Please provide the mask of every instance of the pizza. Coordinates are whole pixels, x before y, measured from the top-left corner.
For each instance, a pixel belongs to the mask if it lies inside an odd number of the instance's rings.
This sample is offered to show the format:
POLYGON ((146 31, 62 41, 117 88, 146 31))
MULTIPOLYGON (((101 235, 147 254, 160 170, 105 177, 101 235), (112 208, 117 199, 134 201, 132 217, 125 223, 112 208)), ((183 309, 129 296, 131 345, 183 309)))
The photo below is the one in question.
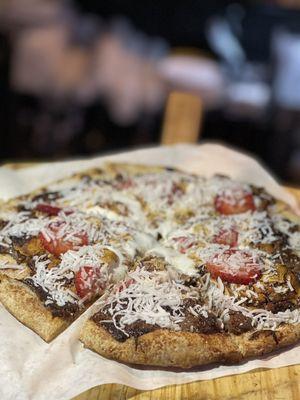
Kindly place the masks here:
POLYGON ((300 336, 300 219, 285 204, 271 196, 264 189, 220 175, 207 178, 166 167, 125 164, 106 164, 100 168, 86 171, 58 181, 34 192, 2 203, 0 209, 0 301, 16 318, 43 338, 46 342, 50 342, 96 302, 96 310, 83 325, 79 338, 85 347, 105 357, 133 365, 188 368, 211 363, 231 363, 268 353, 274 350, 297 342, 300 336))

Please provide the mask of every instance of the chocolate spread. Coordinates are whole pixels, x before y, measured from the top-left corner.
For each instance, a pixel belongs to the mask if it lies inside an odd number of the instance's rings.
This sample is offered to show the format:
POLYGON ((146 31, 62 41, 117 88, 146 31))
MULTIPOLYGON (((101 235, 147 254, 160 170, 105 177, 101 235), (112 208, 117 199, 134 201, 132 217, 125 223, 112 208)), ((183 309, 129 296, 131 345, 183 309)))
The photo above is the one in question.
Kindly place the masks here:
MULTIPOLYGON (((67 303, 63 306, 59 306, 54 302, 52 302, 44 306, 49 309, 54 317, 61 317, 68 320, 74 320, 78 315, 79 311, 79 307, 77 303, 67 303)), ((50 298, 51 300, 51 295, 40 286, 36 284, 29 278, 22 280, 26 285, 38 295, 39 299, 43 302, 50 298)))

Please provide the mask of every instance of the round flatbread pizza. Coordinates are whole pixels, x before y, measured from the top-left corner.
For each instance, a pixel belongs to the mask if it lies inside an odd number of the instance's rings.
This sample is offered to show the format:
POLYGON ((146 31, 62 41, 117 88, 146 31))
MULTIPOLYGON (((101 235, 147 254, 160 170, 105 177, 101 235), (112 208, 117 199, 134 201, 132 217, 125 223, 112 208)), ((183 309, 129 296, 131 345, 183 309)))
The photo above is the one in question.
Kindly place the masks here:
POLYGON ((104 356, 121 362, 150 366, 188 368, 210 363, 232 363, 264 354, 297 342, 300 336, 300 219, 287 205, 275 199, 263 189, 219 175, 207 178, 168 168, 125 164, 108 164, 100 169, 89 170, 54 183, 34 192, 2 204, 0 211, 0 301, 17 318, 47 341, 51 341, 95 302, 97 311, 85 322, 81 330, 80 339, 86 347, 104 356))

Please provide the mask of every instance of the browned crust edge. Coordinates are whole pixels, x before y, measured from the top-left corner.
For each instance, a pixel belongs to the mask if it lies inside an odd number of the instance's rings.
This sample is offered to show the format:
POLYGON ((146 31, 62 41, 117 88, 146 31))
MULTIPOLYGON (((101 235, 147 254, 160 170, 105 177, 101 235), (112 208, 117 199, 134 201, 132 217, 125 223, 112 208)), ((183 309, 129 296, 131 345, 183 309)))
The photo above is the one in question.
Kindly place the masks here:
POLYGON ((46 308, 35 293, 30 290, 26 285, 21 282, 0 273, 0 301, 11 314, 27 327, 31 329, 47 342, 52 340, 60 333, 69 326, 70 323, 62 318, 58 317, 53 317, 51 311, 46 308))
POLYGON ((81 331, 80 338, 86 348, 94 351, 107 358, 128 364, 132 364, 163 367, 172 367, 189 368, 217 362, 222 363, 236 363, 248 358, 269 353, 275 350, 296 343, 300 338, 300 325, 287 325, 279 327, 276 333, 269 331, 248 332, 238 336, 231 334, 225 334, 221 333, 208 335, 204 334, 185 332, 176 332, 163 329, 159 329, 136 338, 131 337, 124 342, 117 342, 105 328, 98 325, 92 320, 88 320, 81 331))

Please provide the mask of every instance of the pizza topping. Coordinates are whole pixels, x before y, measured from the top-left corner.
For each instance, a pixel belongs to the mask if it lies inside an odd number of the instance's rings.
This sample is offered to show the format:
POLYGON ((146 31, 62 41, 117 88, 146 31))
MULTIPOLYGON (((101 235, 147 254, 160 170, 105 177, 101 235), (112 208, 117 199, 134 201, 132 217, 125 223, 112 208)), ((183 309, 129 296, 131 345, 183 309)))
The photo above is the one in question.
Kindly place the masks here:
POLYGON ((74 210, 63 208, 49 204, 45 203, 40 203, 36 205, 35 210, 39 211, 40 212, 49 216, 56 216, 60 213, 62 212, 66 215, 69 215, 74 213, 74 210))
POLYGON ((101 268, 97 266, 83 266, 76 272, 75 277, 75 285, 78 296, 82 299, 86 300, 90 300, 97 295, 98 295, 104 290, 105 286, 105 282, 103 282, 103 277, 101 273, 101 268))
POLYGON ((58 207, 48 204, 43 203, 39 203, 35 208, 37 211, 41 212, 50 216, 57 216, 62 209, 59 207, 58 207))
MULTIPOLYGON (((135 338, 153 331, 160 327, 153 325, 149 324, 143 321, 139 320, 131 324, 129 324, 124 327, 124 331, 122 331, 116 327, 114 323, 110 320, 110 316, 107 312, 106 307, 92 316, 92 320, 96 323, 104 327, 114 338, 120 342, 124 342, 129 337, 135 337, 135 338)), ((116 322, 121 317, 116 316, 116 322)))
POLYGON ((221 229, 218 233, 213 239, 213 242, 224 245, 227 245, 231 247, 236 247, 238 242, 238 233, 233 229, 221 229))
POLYGON ((184 274, 188 276, 192 276, 197 274, 197 271, 195 263, 192 259, 188 257, 184 254, 181 254, 176 251, 172 249, 161 246, 157 246, 150 250, 145 254, 157 255, 163 257, 172 269, 173 269, 179 273, 184 274))
POLYGON ((124 291, 123 290, 128 288, 129 286, 135 282, 134 279, 130 278, 131 279, 127 279, 123 281, 115 287, 115 290, 118 292, 124 291))
POLYGON ((11 237, 22 238, 28 238, 32 236, 36 236, 44 227, 47 222, 47 220, 43 218, 32 218, 30 212, 26 211, 23 212, 7 214, 9 219, 7 223, 0 232, 0 245, 6 246, 11 244, 11 237))
POLYGON ((50 253, 56 256, 65 253, 70 250, 72 250, 79 246, 88 245, 88 237, 86 233, 82 231, 80 232, 72 231, 74 232, 69 232, 65 229, 67 225, 63 222, 57 221, 49 224, 49 226, 42 231, 39 236, 45 249, 50 253))
POLYGON ((240 312, 234 311, 232 311, 228 313, 228 317, 226 319, 226 327, 227 331, 236 335, 238 335, 248 331, 252 329, 252 320, 251 318, 244 315, 240 312))
POLYGON ((249 211, 254 211, 255 209, 254 199, 252 193, 248 192, 241 188, 231 189, 223 190, 222 192, 218 193, 215 199, 215 209, 221 214, 227 215, 243 213, 249 211))
POLYGON ((131 188, 135 186, 133 179, 124 177, 121 175, 120 174, 117 178, 118 181, 117 182, 114 186, 116 189, 121 190, 127 189, 131 188))
POLYGON ((199 299, 188 299, 184 301, 184 309, 185 319, 180 325, 181 330, 200 333, 209 334, 220 332, 220 324, 215 314, 206 310, 202 309, 199 303, 199 299))
POLYGON ((231 283, 245 284, 246 285, 256 281, 261 275, 262 268, 256 256, 245 251, 231 249, 214 255, 206 264, 206 268, 211 274, 212 278, 217 279, 215 278, 219 277, 224 281, 231 283))
POLYGON ((143 268, 138 268, 133 272, 129 273, 128 277, 134 281, 127 287, 124 285, 122 290, 111 294, 106 301, 106 306, 107 312, 110 317, 109 322, 113 322, 116 328, 123 332, 128 338, 129 334, 125 330, 126 325, 132 324, 140 320, 152 325, 156 325, 162 328, 168 328, 176 330, 180 329, 178 324, 184 320, 184 316, 182 312, 182 297, 193 297, 197 294, 188 288, 170 279, 169 274, 165 271, 147 271, 143 268))
POLYGON ((72 271, 64 272, 60 270, 59 266, 52 268, 48 268, 51 261, 44 256, 34 256, 33 260, 35 264, 35 273, 30 279, 33 285, 37 287, 41 287, 46 294, 45 304, 46 306, 54 303, 61 307, 62 307, 69 303, 77 303, 78 297, 75 293, 65 286, 64 282, 66 277, 72 279, 74 275, 72 271))
POLYGON ((176 241, 178 245, 177 247, 180 252, 181 253, 185 254, 189 248, 190 249, 195 243, 194 238, 192 238, 184 236, 179 236, 174 238, 173 239, 175 243, 176 241))

